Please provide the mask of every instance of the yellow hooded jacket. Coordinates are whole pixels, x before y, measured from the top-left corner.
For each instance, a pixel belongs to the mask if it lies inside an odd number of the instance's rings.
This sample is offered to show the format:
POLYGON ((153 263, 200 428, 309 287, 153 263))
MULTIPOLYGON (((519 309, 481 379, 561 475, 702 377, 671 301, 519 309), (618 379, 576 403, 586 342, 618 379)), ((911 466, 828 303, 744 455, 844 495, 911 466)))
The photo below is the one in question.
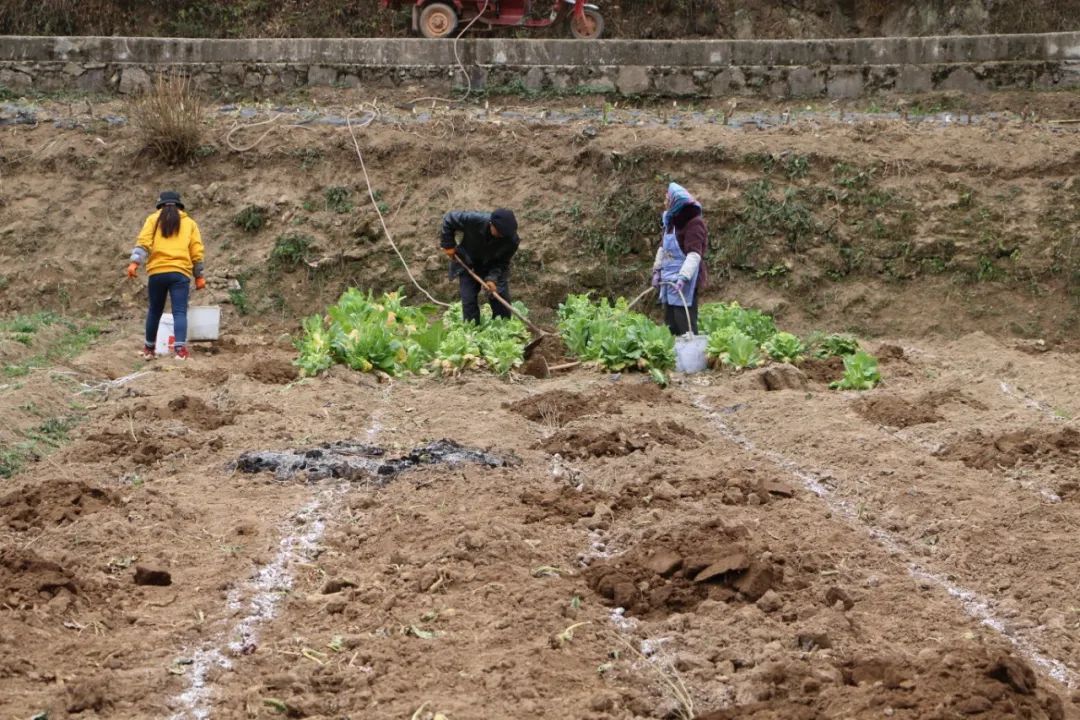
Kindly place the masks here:
POLYGON ((202 275, 202 265, 204 258, 204 248, 197 224, 185 211, 180 211, 180 225, 177 233, 167 238, 163 237, 157 223, 161 212, 159 209, 147 217, 138 238, 133 260, 141 255, 139 248, 148 256, 146 263, 147 274, 151 275, 170 272, 179 272, 191 277, 198 277, 202 275))

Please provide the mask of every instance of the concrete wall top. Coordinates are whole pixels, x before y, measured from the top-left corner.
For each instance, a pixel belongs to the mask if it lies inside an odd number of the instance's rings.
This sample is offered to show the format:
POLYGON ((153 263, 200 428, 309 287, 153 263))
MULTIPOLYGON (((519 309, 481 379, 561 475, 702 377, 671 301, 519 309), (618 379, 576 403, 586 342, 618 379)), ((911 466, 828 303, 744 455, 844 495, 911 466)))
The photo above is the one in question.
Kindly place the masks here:
MULTIPOLYGON (((700 67, 735 65, 770 66, 948 64, 1020 61, 1080 61, 1080 32, 1044 34, 802 40, 690 40, 676 41, 608 40, 601 41, 476 39, 462 40, 458 49, 464 62, 484 65, 541 66, 635 65, 700 67)), ((230 40, 169 38, 0 36, 0 62, 51 62, 167 64, 214 63, 288 63, 387 66, 448 66, 454 64, 453 42, 418 39, 250 39, 230 40)))

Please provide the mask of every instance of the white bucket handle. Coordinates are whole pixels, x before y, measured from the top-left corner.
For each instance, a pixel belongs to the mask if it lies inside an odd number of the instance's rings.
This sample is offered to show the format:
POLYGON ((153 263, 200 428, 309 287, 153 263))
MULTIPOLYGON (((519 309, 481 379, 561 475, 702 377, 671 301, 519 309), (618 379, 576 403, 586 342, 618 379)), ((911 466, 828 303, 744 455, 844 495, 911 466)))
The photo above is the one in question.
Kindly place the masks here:
POLYGON ((677 283, 667 282, 661 282, 662 285, 669 285, 675 289, 683 303, 684 310, 686 314, 688 331, 687 331, 686 336, 694 337, 693 323, 692 323, 687 303, 684 295, 681 289, 679 289, 677 283))

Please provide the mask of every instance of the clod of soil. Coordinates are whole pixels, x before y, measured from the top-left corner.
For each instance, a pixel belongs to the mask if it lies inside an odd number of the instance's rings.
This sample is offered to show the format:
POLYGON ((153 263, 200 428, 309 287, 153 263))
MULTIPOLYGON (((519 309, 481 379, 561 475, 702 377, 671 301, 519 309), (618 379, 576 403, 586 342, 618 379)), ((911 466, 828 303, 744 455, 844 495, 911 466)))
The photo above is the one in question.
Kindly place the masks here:
POLYGON ((811 358, 804 361, 800 368, 808 380, 822 384, 827 384, 840 379, 843 375, 844 371, 843 358, 836 356, 823 359, 811 358))
POLYGON ((789 364, 781 364, 757 370, 755 374, 758 380, 767 391, 786 390, 805 390, 807 386, 807 376, 798 368, 789 364))
POLYGON ((838 602, 844 610, 851 610, 854 606, 854 602, 848 593, 842 588, 834 586, 828 589, 825 596, 825 603, 830 606, 836 606, 838 602))
POLYGON ((103 677, 80 683, 68 689, 68 699, 66 707, 69 714, 80 714, 86 711, 100 712, 110 706, 108 684, 103 677))
POLYGON ((185 395, 170 400, 167 406, 172 418, 181 420, 190 425, 208 430, 213 430, 234 422, 234 414, 226 413, 210 407, 198 398, 185 395))
POLYGON ((566 361, 567 351, 561 337, 557 334, 550 334, 542 337, 539 342, 532 350, 532 358, 540 357, 549 365, 556 365, 566 361))
POLYGON ((183 450, 191 449, 192 445, 190 441, 183 437, 159 438, 135 438, 127 431, 93 433, 85 439, 91 443, 97 443, 104 446, 99 452, 100 455, 121 459, 129 459, 138 465, 151 465, 183 450))
POLYGON ((270 358, 249 364, 244 372, 250 378, 266 384, 287 384, 299 378, 298 368, 286 360, 278 358, 270 358))
POLYGON ((1048 431, 1031 428, 1024 430, 988 436, 978 429, 965 438, 942 449, 937 455, 946 460, 959 460, 969 467, 980 469, 993 469, 999 467, 1013 467, 1023 460, 1051 460, 1069 468, 1076 468, 1080 462, 1080 432, 1072 428, 1065 428, 1055 431, 1048 431))
POLYGON ((14 608, 31 608, 39 604, 44 604, 55 598, 64 594, 76 595, 80 590, 74 576, 57 563, 43 559, 31 550, 23 550, 12 547, 0 551, 0 596, 2 603, 14 608))
POLYGON ((561 390, 554 390, 542 393, 511 403, 503 404, 510 410, 532 421, 558 427, 582 417, 621 414, 623 404, 636 402, 653 403, 664 399, 664 390, 652 382, 631 383, 621 382, 594 393, 585 394, 561 390))
POLYGON ((275 479, 283 481, 304 473, 308 483, 331 477, 352 480, 371 480, 381 486, 400 473, 421 465, 474 463, 492 467, 502 467, 516 463, 514 459, 464 447, 451 440, 440 440, 414 449, 399 458, 383 459, 385 452, 383 448, 347 441, 326 444, 307 450, 283 451, 253 451, 242 454, 235 464, 237 470, 248 473, 271 471, 275 473, 275 479))
POLYGON ((953 650, 929 662, 884 655, 860 655, 846 661, 840 668, 846 692, 842 711, 832 694, 821 692, 820 676, 815 674, 810 666, 793 663, 778 663, 768 667, 768 676, 772 690, 769 699, 740 705, 697 716, 701 720, 811 720, 824 717, 859 717, 858 710, 869 706, 893 708, 896 716, 927 717, 1030 718, 1042 720, 1062 720, 1065 716, 1063 703, 1057 695, 1036 687, 1034 670, 1022 660, 1004 652, 981 648, 953 650))
POLYGON ((181 395, 172 399, 163 407, 155 407, 144 401, 137 404, 133 407, 122 410, 115 414, 115 420, 136 421, 135 432, 137 436, 142 424, 150 422, 168 420, 177 420, 190 427, 206 430, 215 430, 234 422, 235 416, 231 413, 224 412, 211 407, 199 398, 187 395, 181 395))
POLYGON ((532 355, 522 366, 521 373, 538 379, 545 379, 550 377, 549 365, 546 359, 541 355, 532 355))
POLYGON ((545 423, 556 427, 587 415, 602 415, 621 414, 621 407, 611 400, 588 396, 563 390, 552 390, 512 403, 507 403, 506 407, 516 413, 534 422, 545 423))
POLYGON ((879 345, 876 351, 876 355, 880 361, 889 361, 903 360, 907 357, 902 347, 891 343, 884 343, 879 345))
POLYGON ((520 496, 520 502, 528 508, 528 513, 525 519, 525 523, 534 523, 553 517, 562 517, 569 523, 592 515, 599 499, 588 491, 579 491, 564 486, 557 491, 549 493, 543 493, 532 490, 524 490, 520 496))
POLYGON ((675 421, 651 421, 613 430, 604 430, 592 427, 577 429, 565 429, 540 442, 537 447, 550 453, 572 458, 582 458, 612 456, 622 456, 658 445, 686 448, 695 448, 704 437, 675 421))
POLYGON ((1014 690, 1023 694, 1032 694, 1036 686, 1036 677, 1032 668, 1014 656, 1003 654, 995 659, 994 663, 987 672, 988 676, 1002 683, 1009 685, 1014 690))
POLYGON ((855 404, 856 411, 863 417, 871 422, 881 425, 897 428, 904 428, 921 424, 940 422, 945 418, 937 411, 937 406, 918 403, 913 403, 897 395, 885 394, 860 398, 855 404))
POLYGON ((0 497, 0 516, 12 530, 21 531, 33 527, 45 527, 69 524, 78 519, 95 513, 118 502, 114 492, 89 485, 81 481, 61 481, 17 490, 0 497))
POLYGON ((727 530, 714 527, 691 528, 679 537, 663 536, 636 546, 614 559, 599 561, 585 572, 590 588, 611 604, 639 616, 691 611, 706 599, 728 602, 740 599, 753 602, 780 585, 782 574, 774 565, 774 560, 751 550, 743 528, 727 530))
POLYGON ((136 566, 133 579, 136 585, 149 586, 168 586, 172 584, 172 580, 171 575, 168 571, 141 566, 136 566))

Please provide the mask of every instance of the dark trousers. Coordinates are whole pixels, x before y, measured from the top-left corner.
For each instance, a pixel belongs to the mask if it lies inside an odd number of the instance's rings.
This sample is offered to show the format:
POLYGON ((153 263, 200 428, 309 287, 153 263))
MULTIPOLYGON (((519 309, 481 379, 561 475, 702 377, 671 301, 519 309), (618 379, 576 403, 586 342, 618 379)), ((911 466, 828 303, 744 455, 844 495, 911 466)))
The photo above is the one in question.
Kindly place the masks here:
MULTIPOLYGON (((665 322, 671 333, 677 337, 684 335, 688 332, 687 321, 687 309, 681 306, 675 305, 665 305, 665 322)), ((695 297, 688 309, 693 334, 697 335, 698 319, 698 305, 696 297, 695 297)))
POLYGON ((149 275, 148 290, 149 302, 145 328, 145 341, 148 348, 155 345, 158 328, 167 297, 170 299, 174 325, 175 346, 179 347, 186 344, 187 326, 187 313, 190 288, 190 278, 182 273, 171 272, 149 275))
MULTIPOLYGON (((462 304, 463 319, 467 321, 480 322, 480 310, 478 299, 481 285, 470 276, 463 273, 459 278, 460 286, 460 297, 462 304)), ((504 274, 496 280, 496 289, 499 295, 508 302, 512 302, 508 282, 508 274, 504 274)), ((509 310, 492 296, 489 301, 493 317, 511 318, 511 314, 509 310)))

